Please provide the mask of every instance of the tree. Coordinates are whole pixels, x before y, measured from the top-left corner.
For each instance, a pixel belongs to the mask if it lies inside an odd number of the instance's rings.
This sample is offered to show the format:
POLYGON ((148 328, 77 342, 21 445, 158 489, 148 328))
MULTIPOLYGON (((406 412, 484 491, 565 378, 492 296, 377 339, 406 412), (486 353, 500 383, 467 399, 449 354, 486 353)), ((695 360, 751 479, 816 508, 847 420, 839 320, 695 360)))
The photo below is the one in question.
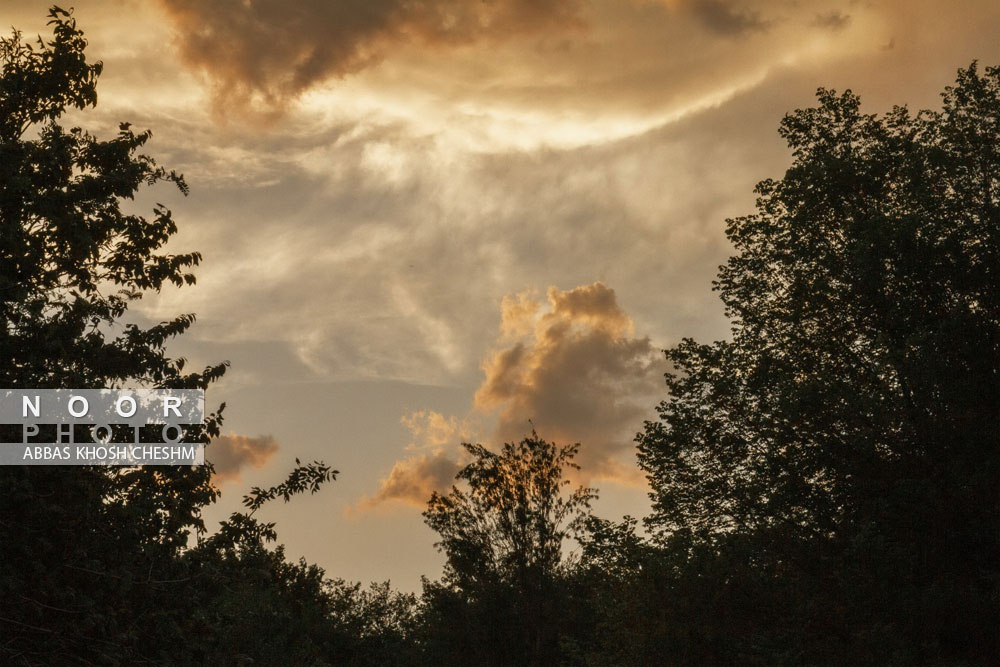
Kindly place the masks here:
MULTIPOLYGON (((54 6, 49 13, 53 38, 25 44, 18 33, 0 41, 0 318, 0 386, 31 388, 92 388, 115 387, 204 388, 224 374, 226 362, 188 373, 184 358, 169 358, 165 345, 195 323, 190 313, 146 328, 122 322, 129 306, 148 292, 196 282, 189 270, 201 261, 198 253, 168 254, 162 248, 177 229, 169 210, 157 204, 150 219, 122 209, 142 187, 165 182, 187 194, 185 180, 140 152, 151 135, 122 124, 117 136, 104 142, 79 128, 66 129, 58 122, 66 110, 94 107, 101 64, 85 60, 86 41, 69 12, 54 6)), ((224 665, 235 657, 222 642, 205 649, 188 631, 219 636, 236 597, 248 590, 233 584, 249 573, 267 572, 254 594, 274 596, 288 626, 271 630, 290 633, 298 620, 329 628, 320 571, 286 564, 280 550, 264 551, 262 541, 274 537, 273 524, 260 524, 250 515, 266 500, 314 490, 337 474, 320 462, 296 467, 285 483, 268 490, 255 489, 247 498, 249 513, 233 515, 217 536, 194 551, 187 548, 192 533, 205 533, 200 510, 219 496, 210 479, 212 467, 7 467, 0 470, 0 663, 32 665, 194 663, 201 659, 224 665), (192 618, 202 619, 200 627, 190 628, 192 618), (213 597, 205 591, 231 592, 213 597)), ((206 444, 219 430, 221 409, 207 418, 201 437, 206 444)))
MULTIPOLYGON (((783 629, 797 629, 801 661, 996 661, 1000 656, 995 638, 1000 558, 1000 325, 1000 69, 979 70, 974 62, 943 95, 943 110, 915 113, 899 106, 881 117, 862 113, 857 95, 820 89, 818 106, 786 115, 780 129, 795 159, 783 178, 758 184, 757 213, 728 221, 727 234, 737 250, 715 282, 732 322, 732 339, 704 345, 688 339, 666 353, 676 370, 667 377, 669 396, 639 438, 640 460, 652 483, 654 510, 648 525, 664 539, 692 539, 734 555, 733 544, 753 545, 742 557, 756 577, 817 593, 815 598, 788 600, 783 629)), ((778 636, 758 628, 757 645, 778 636)))
MULTIPOLYGON (((0 313, 5 326, 0 333, 0 384, 7 387, 106 387, 129 383, 161 387, 205 387, 225 371, 223 363, 196 373, 184 373, 184 360, 166 357, 165 342, 185 331, 195 319, 189 314, 146 328, 119 324, 129 305, 146 291, 195 282, 188 269, 200 261, 197 253, 175 255, 159 252, 176 228, 169 211, 158 205, 151 219, 124 212, 120 205, 142 186, 165 181, 186 192, 184 180, 139 152, 151 135, 123 124, 117 137, 104 142, 78 128, 66 129, 57 122, 66 109, 94 106, 100 63, 89 64, 84 57, 86 42, 69 13, 54 7, 49 13, 54 38, 28 45, 16 34, 0 41, 0 313)), ((91 469, 5 468, 0 473, 0 541, 4 566, 0 594, 4 601, 0 624, 5 639, 0 650, 8 659, 36 663, 42 654, 52 661, 82 661, 87 656, 105 660, 121 659, 120 648, 132 642, 143 615, 127 620, 121 612, 123 599, 141 598, 146 586, 109 570, 110 565, 147 570, 150 581, 162 579, 165 559, 186 545, 189 531, 203 529, 199 509, 216 497, 206 468, 91 469)), ((208 418, 206 437, 218 431, 218 414, 208 418)))
POLYGON ((441 536, 437 546, 448 557, 442 583, 425 582, 426 626, 437 633, 431 640, 431 662, 443 660, 455 664, 549 664, 558 659, 560 614, 557 586, 565 541, 581 532, 595 492, 582 486, 567 494, 565 472, 579 467, 572 461, 580 445, 555 446, 533 434, 516 444, 507 442, 497 454, 480 445, 464 444, 472 459, 456 476, 467 484, 467 491, 454 486, 446 495, 434 493, 424 514, 427 524, 441 536))

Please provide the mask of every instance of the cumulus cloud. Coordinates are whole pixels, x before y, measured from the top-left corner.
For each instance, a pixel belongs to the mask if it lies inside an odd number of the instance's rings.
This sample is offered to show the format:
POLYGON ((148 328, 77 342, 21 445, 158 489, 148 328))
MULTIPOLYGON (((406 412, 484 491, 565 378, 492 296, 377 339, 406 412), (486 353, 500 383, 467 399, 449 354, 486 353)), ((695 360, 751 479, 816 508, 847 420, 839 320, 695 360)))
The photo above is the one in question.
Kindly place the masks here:
POLYGON ((278 444, 272 436, 264 435, 253 437, 231 433, 227 435, 220 435, 211 442, 206 451, 206 457, 215 467, 214 480, 219 484, 236 481, 240 478, 241 471, 249 467, 260 468, 273 458, 279 448, 278 444))
POLYGON ((633 321, 619 305, 614 290, 599 282, 564 291, 550 286, 545 302, 529 291, 503 298, 498 347, 482 365, 485 377, 475 396, 473 410, 462 419, 424 411, 410 413, 402 419, 414 438, 406 448, 425 452, 396 462, 373 496, 362 499, 357 509, 370 509, 390 500, 423 507, 433 492, 448 490, 465 461, 461 441, 478 440, 493 444, 520 440, 533 428, 546 439, 562 443, 581 442, 579 458, 581 480, 605 479, 632 487, 644 482, 629 456, 633 434, 650 411, 662 384, 662 357, 647 338, 635 338, 633 321), (492 428, 486 426, 485 416, 494 416, 492 428))
POLYGON ((182 56, 191 65, 208 73, 216 81, 219 102, 245 102, 254 97, 273 107, 324 79, 352 74, 378 62, 397 45, 413 42, 436 46, 469 44, 486 38, 500 40, 514 35, 577 24, 578 0, 428 0, 415 3, 407 0, 220 0, 212 3, 198 0, 160 0, 177 29, 182 56))
POLYGON ((579 460, 584 478, 602 478, 630 484, 642 481, 630 464, 622 465, 622 457, 631 450, 632 435, 647 414, 662 383, 662 357, 647 337, 635 338, 633 321, 618 304, 615 291, 599 282, 564 291, 550 286, 546 306, 535 300, 535 308, 524 306, 533 300, 522 294, 516 301, 504 300, 505 335, 500 348, 482 365, 486 376, 474 399, 477 409, 496 414, 495 441, 518 440, 534 425, 542 437, 559 442, 581 442, 579 460))

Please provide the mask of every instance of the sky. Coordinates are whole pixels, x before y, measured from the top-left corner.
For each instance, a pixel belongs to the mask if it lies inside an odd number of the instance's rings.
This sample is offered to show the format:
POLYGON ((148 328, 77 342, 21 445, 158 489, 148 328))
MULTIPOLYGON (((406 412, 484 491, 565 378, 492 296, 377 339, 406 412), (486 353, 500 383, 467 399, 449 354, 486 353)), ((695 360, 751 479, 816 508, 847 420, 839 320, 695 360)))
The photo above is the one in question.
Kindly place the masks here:
MULTIPOLYGON (((665 395, 663 350, 686 336, 708 341, 727 337, 728 325, 711 281, 730 252, 724 220, 753 212, 755 183, 782 175, 791 159, 776 130, 784 113, 814 104, 816 88, 853 89, 873 114, 897 104, 932 109, 960 66, 1000 64, 1000 4, 991 1, 723 0, 78 0, 74 15, 90 41, 89 56, 104 63, 97 108, 66 119, 107 138, 122 120, 154 132, 147 151, 162 164, 183 173, 192 189, 188 198, 159 185, 134 203, 148 214, 156 201, 169 205, 180 228, 169 249, 203 253, 197 285, 146 296, 130 313, 135 322, 150 323, 193 311, 198 323, 169 349, 199 365, 230 359, 233 368, 207 395, 208 406, 226 402, 224 436, 208 448, 223 498, 206 516, 216 522, 237 508, 246 488, 279 482, 297 459, 323 459, 341 472, 322 493, 261 511, 277 528, 290 558, 303 557, 348 580, 390 580, 403 590, 418 590, 421 576, 439 577, 443 560, 419 514, 432 491, 447 489, 464 461, 461 441, 496 443, 520 439, 534 429, 546 440, 581 443, 576 481, 600 489, 595 513, 608 518, 647 513, 646 481, 636 466, 633 438, 665 395)), ((45 2, 2 0, 0 24, 45 35, 45 2)))

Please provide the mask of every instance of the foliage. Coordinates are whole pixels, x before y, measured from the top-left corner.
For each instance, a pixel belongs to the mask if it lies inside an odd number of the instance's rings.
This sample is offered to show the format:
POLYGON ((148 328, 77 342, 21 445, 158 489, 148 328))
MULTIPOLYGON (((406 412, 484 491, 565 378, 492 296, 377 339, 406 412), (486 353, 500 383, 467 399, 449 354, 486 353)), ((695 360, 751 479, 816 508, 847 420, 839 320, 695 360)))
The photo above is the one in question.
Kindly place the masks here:
MULTIPOLYGON (((297 467, 285 483, 266 491, 255 489, 247 499, 251 512, 224 524, 219 536, 194 551, 187 549, 192 535, 206 532, 200 510, 217 499, 210 466, 114 468, 6 467, 0 470, 0 555, 0 663, 25 665, 126 664, 229 663, 236 655, 224 639, 233 634, 249 635, 258 617, 240 615, 248 598, 276 600, 271 613, 285 612, 288 626, 270 629, 275 634, 298 632, 318 616, 327 624, 325 587, 317 570, 285 563, 281 549, 271 552, 253 546, 255 536, 274 539, 273 524, 258 525, 250 516, 266 499, 315 490, 336 475, 326 465, 316 463, 297 467), (199 647, 190 636, 208 632, 214 644, 199 647), (239 554, 219 547, 226 540, 240 542, 239 554), (195 617, 205 622, 196 628, 188 624, 195 617)), ((100 64, 85 61, 86 42, 70 13, 55 6, 49 13, 52 40, 23 43, 18 32, 0 42, 0 313, 5 326, 0 333, 0 385, 8 387, 93 388, 124 386, 203 389, 224 374, 226 363, 188 373, 184 359, 167 357, 166 344, 195 323, 189 313, 147 328, 122 322, 129 306, 147 292, 196 282, 189 270, 200 262, 199 253, 169 254, 162 250, 177 228, 168 209, 157 204, 150 219, 125 210, 140 188, 166 182, 187 193, 183 178, 140 152, 151 135, 122 124, 116 137, 104 142, 80 128, 65 129, 58 121, 67 109, 94 107, 100 64)), ((206 443, 219 432, 221 409, 207 418, 201 437, 206 443)))
POLYGON ((206 542, 205 547, 215 549, 236 549, 247 545, 256 546, 277 540, 274 522, 260 523, 252 516, 266 503, 280 496, 287 504, 294 495, 302 494, 307 490, 312 494, 316 493, 324 483, 335 480, 338 471, 323 463, 318 461, 303 465, 300 460, 295 459, 296 466, 289 474, 287 479, 280 484, 266 489, 255 487, 243 498, 243 504, 250 512, 234 512, 227 521, 222 523, 219 530, 206 542))
MULTIPOLYGON (((182 178, 139 153, 150 133, 135 133, 124 123, 116 138, 104 142, 77 128, 66 130, 56 121, 68 107, 84 108, 96 103, 95 83, 102 66, 87 64, 83 53, 86 43, 69 13, 55 7, 49 14, 54 38, 34 46, 22 43, 18 34, 0 41, 0 313, 5 325, 0 334, 0 385, 11 387, 119 387, 123 382, 162 387, 204 387, 224 373, 224 363, 197 373, 184 373, 184 360, 167 358, 164 347, 167 340, 184 332, 195 319, 188 314, 147 328, 118 324, 129 303, 166 284, 189 284, 195 280, 187 270, 199 262, 199 254, 172 255, 159 252, 176 228, 168 210, 157 206, 152 220, 122 211, 121 204, 143 186, 165 181, 187 191, 182 178)), ((7 660, 36 664, 42 655, 55 662, 121 659, 153 605, 155 583, 169 577, 170 560, 187 542, 190 531, 204 530, 199 509, 217 497, 206 468, 91 469, 5 468, 0 472, 0 551, 5 566, 0 591, 4 604, 2 653, 7 660), (127 609, 122 600, 136 600, 137 607, 127 609)), ((208 418, 205 439, 218 432, 219 414, 208 418)))
POLYGON ((446 495, 434 493, 424 514, 427 523, 441 538, 437 545, 448 557, 448 580, 458 587, 474 586, 477 582, 495 579, 509 581, 521 578, 529 571, 553 573, 559 564, 564 540, 580 532, 594 494, 592 490, 581 487, 564 496, 561 489, 570 484, 563 472, 579 467, 572 461, 580 445, 556 446, 541 439, 534 433, 519 443, 505 443, 498 455, 481 445, 465 444, 465 449, 474 459, 458 473, 457 478, 467 483, 468 492, 455 487, 446 495))
POLYGON ((971 65, 943 95, 943 111, 913 113, 899 106, 882 117, 862 113, 857 95, 820 90, 818 107, 788 114, 780 128, 795 158, 783 179, 760 182, 756 214, 729 221, 727 232, 738 253, 721 268, 717 285, 732 322, 732 340, 705 345, 687 339, 666 355, 678 371, 668 375, 669 398, 640 437, 640 459, 653 484, 655 508, 648 524, 661 535, 696 534, 706 544, 731 541, 754 544, 750 574, 774 585, 794 580, 818 595, 814 600, 790 599, 784 627, 760 631, 757 641, 773 642, 785 631, 802 644, 798 660, 902 662, 981 660, 997 653, 990 628, 997 598, 1000 456, 996 418, 1000 404, 1000 216, 997 193, 1000 170, 1000 70, 971 65), (821 628, 830 641, 815 641, 821 628))
POLYGON ((570 483, 564 474, 579 467, 572 461, 580 445, 555 446, 533 434, 518 443, 506 443, 497 454, 480 445, 464 445, 472 460, 456 476, 467 485, 467 491, 454 486, 447 495, 434 493, 424 514, 427 524, 441 536, 437 545, 448 557, 442 582, 424 582, 426 641, 431 662, 487 664, 550 664, 558 655, 560 615, 559 584, 564 541, 581 533, 595 492, 583 486, 565 494, 562 490, 570 483))

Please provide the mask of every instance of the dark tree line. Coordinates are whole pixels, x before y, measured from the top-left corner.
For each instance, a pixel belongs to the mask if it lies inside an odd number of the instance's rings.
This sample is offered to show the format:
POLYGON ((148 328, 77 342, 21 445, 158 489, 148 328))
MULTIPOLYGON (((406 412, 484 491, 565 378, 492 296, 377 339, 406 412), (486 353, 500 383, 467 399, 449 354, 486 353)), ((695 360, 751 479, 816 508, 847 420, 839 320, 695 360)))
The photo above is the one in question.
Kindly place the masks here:
MULTIPOLYGON (((567 486, 577 446, 557 446, 533 434, 498 451, 466 444, 471 460, 448 493, 433 495, 424 515, 446 557, 445 572, 416 595, 329 578, 318 566, 286 559, 274 526, 254 517, 263 504, 318 489, 338 474, 322 462, 298 464, 282 484, 248 492, 243 509, 210 532, 200 513, 217 498, 210 467, 0 467, 0 665, 406 665, 999 664, 1000 652, 1000 69, 971 66, 945 91, 941 110, 865 115, 855 94, 820 90, 816 107, 790 113, 780 126, 794 159, 784 178, 759 183, 756 213, 727 222, 735 252, 715 282, 733 326, 729 339, 706 344, 687 339, 668 351, 667 399, 637 437, 640 463, 652 487, 652 515, 613 522, 591 515, 592 489, 567 486)), ((125 125, 108 141, 58 123, 67 109, 93 107, 101 65, 86 61, 84 37, 67 11, 51 9, 52 39, 26 43, 18 33, 0 43, 0 224, 0 387, 207 387, 225 373, 226 363, 191 372, 165 346, 195 322, 189 314, 147 328, 121 323, 130 303, 163 286, 192 284, 199 254, 166 254, 162 247, 177 230, 169 210, 159 205, 148 219, 121 208, 143 187, 166 181, 186 192, 184 180, 141 152, 150 135, 125 125)), ((223 417, 219 408, 200 435, 209 448, 223 417)))

